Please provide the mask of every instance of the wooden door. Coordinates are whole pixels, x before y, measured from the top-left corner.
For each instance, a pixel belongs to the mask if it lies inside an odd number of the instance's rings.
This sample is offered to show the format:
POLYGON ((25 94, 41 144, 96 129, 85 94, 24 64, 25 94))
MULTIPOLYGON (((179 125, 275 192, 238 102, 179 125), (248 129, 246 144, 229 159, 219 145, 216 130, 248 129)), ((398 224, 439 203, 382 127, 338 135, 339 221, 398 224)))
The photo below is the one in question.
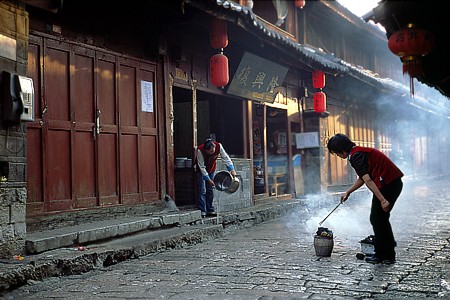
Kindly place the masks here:
POLYGON ((29 48, 29 75, 35 82, 36 92, 35 121, 29 124, 27 130, 27 155, 28 159, 27 186, 28 191, 27 212, 28 216, 38 214, 102 206, 128 204, 153 201, 160 199, 159 186, 159 176, 157 124, 156 66, 150 62, 143 61, 133 58, 124 58, 116 54, 66 42, 37 36, 31 36, 29 48))

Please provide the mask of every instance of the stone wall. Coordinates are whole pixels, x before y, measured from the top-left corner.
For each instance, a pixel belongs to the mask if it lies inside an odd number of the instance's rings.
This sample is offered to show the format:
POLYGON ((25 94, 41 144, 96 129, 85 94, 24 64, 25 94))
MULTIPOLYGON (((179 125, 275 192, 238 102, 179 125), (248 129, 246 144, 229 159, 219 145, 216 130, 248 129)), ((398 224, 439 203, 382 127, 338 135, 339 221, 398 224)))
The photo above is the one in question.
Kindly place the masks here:
MULTIPOLYGON (((24 123, 16 124, 8 124, 0 119, 0 243, 0 258, 10 258, 14 255, 23 254, 25 246, 26 228, 25 218, 26 214, 26 199, 27 195, 26 188, 26 127, 24 123)), ((28 43, 28 13, 15 2, 1 1, 0 6, 0 88, 2 84, 1 74, 5 71, 25 76, 27 71, 28 43)))

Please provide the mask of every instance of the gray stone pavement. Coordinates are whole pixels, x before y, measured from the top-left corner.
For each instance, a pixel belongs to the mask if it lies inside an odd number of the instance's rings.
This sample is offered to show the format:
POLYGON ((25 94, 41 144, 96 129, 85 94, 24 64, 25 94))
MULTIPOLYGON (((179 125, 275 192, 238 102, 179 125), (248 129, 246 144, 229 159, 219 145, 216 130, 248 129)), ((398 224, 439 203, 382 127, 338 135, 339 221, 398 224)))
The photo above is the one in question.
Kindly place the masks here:
MULTIPOLYGON (((45 278, 41 280, 28 280, 27 284, 3 295, 2 299, 208 299, 384 299, 424 298, 450 299, 450 187, 448 178, 430 181, 405 181, 405 188, 392 213, 391 220, 397 241, 397 262, 392 265, 371 265, 354 257, 360 250, 359 241, 371 233, 368 217, 371 197, 349 200, 338 208, 322 225, 332 230, 334 234, 334 247, 330 257, 315 256, 313 237, 320 221, 336 206, 336 200, 327 201, 326 196, 317 195, 308 197, 298 205, 291 205, 290 211, 270 220, 238 230, 215 224, 198 224, 199 228, 208 228, 208 233, 202 232, 200 243, 190 243, 189 238, 196 239, 191 230, 183 237, 172 241, 172 248, 165 245, 158 251, 146 253, 148 246, 134 247, 134 251, 143 250, 135 258, 106 266, 98 265, 89 272, 73 275, 45 278)), ((142 236, 111 241, 106 249, 125 249, 123 245, 137 245, 142 236)), ((80 260, 92 258, 87 254, 76 258, 80 260)), ((171 234, 162 230, 164 236, 171 234)), ((267 208, 266 213, 272 210, 267 208)))

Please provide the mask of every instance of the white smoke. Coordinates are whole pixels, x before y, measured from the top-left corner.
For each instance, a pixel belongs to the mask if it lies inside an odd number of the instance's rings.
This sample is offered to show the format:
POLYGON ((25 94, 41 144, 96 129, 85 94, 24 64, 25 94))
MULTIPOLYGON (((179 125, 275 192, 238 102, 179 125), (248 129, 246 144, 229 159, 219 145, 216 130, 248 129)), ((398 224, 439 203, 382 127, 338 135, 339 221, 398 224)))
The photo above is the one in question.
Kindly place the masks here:
POLYGON ((369 235, 373 234, 372 228, 369 220, 371 196, 357 197, 350 196, 348 200, 336 208, 339 202, 326 194, 308 194, 302 201, 301 207, 292 217, 287 220, 288 227, 294 229, 300 240, 311 240, 316 233, 319 227, 325 227, 332 231, 336 241, 343 245, 353 247, 359 247, 358 242, 369 235), (321 225, 318 224, 326 219, 321 225))

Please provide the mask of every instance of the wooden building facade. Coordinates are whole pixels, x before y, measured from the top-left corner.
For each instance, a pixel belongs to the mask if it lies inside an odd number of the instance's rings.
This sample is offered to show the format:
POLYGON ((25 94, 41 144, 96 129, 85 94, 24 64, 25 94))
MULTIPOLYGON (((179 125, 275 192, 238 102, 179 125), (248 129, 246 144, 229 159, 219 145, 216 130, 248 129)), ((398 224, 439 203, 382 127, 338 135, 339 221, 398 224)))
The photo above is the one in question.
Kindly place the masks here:
POLYGON ((196 209, 192 165, 177 165, 176 161, 192 159, 195 147, 210 136, 221 142, 234 161, 243 186, 242 192, 227 196, 227 204, 220 210, 233 210, 251 206, 268 197, 288 198, 335 190, 352 183, 354 176, 346 162, 329 155, 326 149, 327 138, 338 132, 346 133, 359 145, 376 147, 389 154, 397 144, 407 145, 412 151, 413 168, 438 173, 446 172, 449 161, 436 163, 428 154, 449 150, 449 137, 432 133, 434 128, 420 125, 406 137, 400 134, 403 125, 422 116, 423 111, 437 109, 430 101, 419 102, 402 97, 406 90, 398 78, 399 61, 385 50, 385 37, 371 25, 366 24, 332 1, 307 1, 304 8, 295 7, 295 1, 279 1, 278 6, 269 1, 146 1, 137 5, 112 5, 106 1, 2 1, 0 14, 5 21, 0 33, 5 45, 0 53, 0 70, 32 78, 34 85, 34 120, 12 123, 2 122, 0 137, 12 146, 0 152, 0 164, 2 197, 0 249, 4 256, 21 252, 28 231, 51 227, 66 226, 89 220, 157 210, 166 196, 172 197, 180 208, 196 209), (211 57, 222 53, 228 60, 229 80, 223 87, 211 84, 211 57), (326 83, 322 90, 327 95, 326 112, 315 112, 313 96, 319 90, 313 87, 311 73, 317 69, 325 73, 326 83), (211 46, 211 23, 215 20, 226 21, 228 43, 222 50, 211 46), (303 137, 314 137, 312 145, 302 145, 303 137))

